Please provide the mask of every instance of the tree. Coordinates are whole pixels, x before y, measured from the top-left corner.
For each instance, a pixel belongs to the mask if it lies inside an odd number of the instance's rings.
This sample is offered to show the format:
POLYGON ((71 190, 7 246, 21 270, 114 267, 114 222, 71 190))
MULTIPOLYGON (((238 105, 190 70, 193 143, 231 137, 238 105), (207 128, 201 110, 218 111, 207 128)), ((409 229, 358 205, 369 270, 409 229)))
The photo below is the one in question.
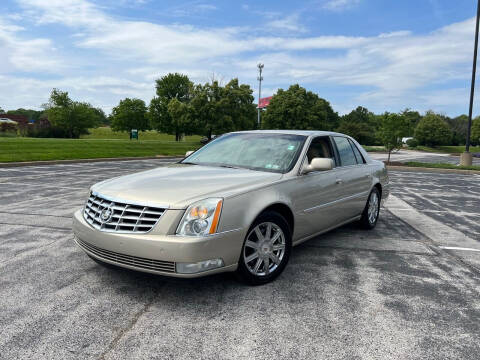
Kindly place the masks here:
POLYGON ((217 81, 213 81, 212 83, 207 83, 203 85, 199 84, 194 87, 194 95, 191 102, 191 108, 195 122, 195 126, 198 131, 198 133, 206 135, 210 140, 212 135, 213 134, 218 134, 230 131, 234 129, 233 119, 225 116, 225 101, 222 107, 222 100, 225 94, 225 88, 221 87, 217 81))
POLYGON ((161 99, 163 98, 154 97, 150 102, 148 110, 148 115, 150 123, 151 128, 157 130, 158 132, 170 134, 177 134, 177 129, 174 127, 168 112, 168 108, 169 100, 161 99))
POLYGON ((472 122, 471 133, 471 142, 475 145, 476 143, 476 145, 480 144, 480 117, 476 117, 472 122))
POLYGON ((288 129, 311 130, 332 130, 338 127, 338 114, 334 112, 328 101, 321 98, 317 95, 296 84, 291 86, 288 90, 280 89, 272 98, 269 105, 262 118, 262 128, 267 129, 288 129))
POLYGON ((202 85, 195 85, 193 93, 193 97, 190 103, 192 115, 192 119, 195 119, 195 127, 198 133, 204 134, 210 139, 213 134, 220 134, 228 131, 254 129, 256 122, 256 108, 252 101, 254 101, 253 92, 249 85, 239 84, 238 79, 233 79, 223 87, 216 81, 202 85))
MULTIPOLYGON (((185 125, 181 129, 178 121, 171 118, 168 110, 170 101, 174 99, 182 103, 187 103, 192 99, 193 83, 189 80, 188 76, 177 73, 170 73, 156 80, 156 94, 157 96, 152 99, 149 106, 149 118, 151 127, 157 131, 175 135, 176 141, 180 141, 180 134, 185 132, 185 125)), ((191 132, 193 130, 191 126, 187 126, 187 132, 191 132)))
POLYGON ((187 75, 176 73, 170 73, 156 80, 156 94, 158 98, 171 100, 175 98, 181 102, 188 102, 191 97, 191 92, 193 84, 189 79, 187 75))
POLYGON ((45 111, 39 111, 31 109, 28 109, 20 108, 16 110, 11 110, 7 111, 7 114, 17 115, 21 115, 26 116, 29 120, 33 120, 35 122, 39 119, 44 112, 45 111))
POLYGON ((144 131, 150 128, 147 116, 147 108, 143 100, 135 98, 132 99, 126 98, 120 101, 119 105, 118 105, 112 109, 111 124, 112 130, 117 131, 130 131, 135 128, 139 131, 144 131))
POLYGON ((100 108, 93 108, 92 110, 96 115, 98 123, 99 124, 106 126, 108 126, 111 124, 110 120, 106 115, 104 111, 100 108))
POLYGON ((452 139, 451 141, 452 145, 465 145, 466 143, 467 132, 468 122, 468 115, 461 115, 454 118, 446 118, 444 119, 449 126, 452 132, 452 139))
POLYGON ((238 78, 235 78, 225 85, 224 91, 224 95, 221 101, 221 106, 223 107, 225 115, 231 117, 234 129, 235 130, 249 130, 255 128, 257 123, 257 111, 254 102, 253 90, 251 89, 249 85, 243 84, 239 84, 238 78))
POLYGON ((408 125, 408 129, 406 135, 405 133, 405 137, 413 137, 415 129, 422 117, 418 111, 414 111, 408 108, 406 108, 399 114, 401 115, 405 118, 408 125))
POLYGON ((447 145, 451 141, 452 133, 448 125, 444 119, 444 117, 429 110, 425 115, 420 121, 417 126, 414 133, 414 137, 418 140, 419 144, 429 146, 447 145))
MULTIPOLYGON (((170 119, 173 126, 178 132, 178 137, 181 134, 190 134, 190 129, 188 125, 191 121, 191 112, 188 104, 180 102, 180 101, 174 98, 168 104, 168 114, 170 119)), ((181 139, 176 139, 177 142, 181 139)))
POLYGON ((410 120, 406 116, 398 114, 385 112, 382 116, 379 117, 380 122, 380 126, 377 135, 381 141, 383 145, 388 152, 387 164, 391 163, 390 162, 391 152, 396 149, 400 149, 402 146, 402 138, 408 134, 410 124, 410 120))
POLYGON ((0 114, 4 114, 5 112, 1 106, 0 109, 0 114))
POLYGON ((54 128, 56 134, 63 137, 76 138, 83 134, 88 134, 88 129, 99 125, 99 119, 92 106, 87 103, 74 101, 69 98, 68 93, 57 89, 53 89, 50 96, 49 103, 45 105, 48 120, 54 128))
POLYGON ((340 125, 336 131, 346 134, 353 137, 360 143, 366 145, 373 145, 375 142, 375 115, 367 109, 363 107, 359 106, 348 114, 341 117, 340 121, 340 125))

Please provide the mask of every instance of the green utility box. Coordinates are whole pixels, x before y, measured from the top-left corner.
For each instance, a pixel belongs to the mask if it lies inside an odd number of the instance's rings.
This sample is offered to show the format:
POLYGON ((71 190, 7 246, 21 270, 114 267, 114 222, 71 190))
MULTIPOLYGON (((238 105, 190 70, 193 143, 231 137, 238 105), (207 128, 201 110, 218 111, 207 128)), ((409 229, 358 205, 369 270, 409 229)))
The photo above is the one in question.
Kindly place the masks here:
POLYGON ((133 139, 137 139, 138 141, 138 130, 136 129, 132 129, 130 133, 130 137, 131 141, 133 139))

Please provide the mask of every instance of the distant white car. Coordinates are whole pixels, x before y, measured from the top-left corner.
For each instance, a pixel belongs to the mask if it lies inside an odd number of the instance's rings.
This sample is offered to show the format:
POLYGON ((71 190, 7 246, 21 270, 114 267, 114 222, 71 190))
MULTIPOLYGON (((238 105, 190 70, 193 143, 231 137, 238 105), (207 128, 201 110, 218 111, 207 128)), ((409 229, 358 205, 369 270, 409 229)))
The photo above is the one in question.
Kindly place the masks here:
POLYGON ((413 137, 403 137, 402 139, 402 143, 405 144, 406 144, 408 140, 413 139, 413 137))
POLYGON ((207 137, 203 137, 200 141, 200 143, 204 145, 215 139, 218 136, 212 134, 210 139, 207 137))
POLYGON ((0 123, 11 123, 16 124, 17 122, 7 118, 0 118, 0 123))

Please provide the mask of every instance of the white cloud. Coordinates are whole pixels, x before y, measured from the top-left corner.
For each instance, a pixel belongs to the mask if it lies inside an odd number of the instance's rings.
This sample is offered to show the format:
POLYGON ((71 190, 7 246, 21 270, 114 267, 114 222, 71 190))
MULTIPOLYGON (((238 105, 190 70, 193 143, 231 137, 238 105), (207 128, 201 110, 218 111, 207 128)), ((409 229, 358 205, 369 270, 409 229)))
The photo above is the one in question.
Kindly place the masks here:
POLYGON ((31 77, 0 75, 0 102, 3 108, 12 109, 23 107, 40 109, 41 105, 47 102, 52 88, 58 88, 68 91, 70 96, 74 99, 88 102, 97 107, 101 107, 108 111, 118 104, 119 99, 127 97, 136 97, 148 100, 152 98, 154 94, 154 89, 151 81, 146 81, 142 82, 121 78, 103 76, 95 77, 64 77, 56 79, 38 79, 31 77), (13 91, 16 96, 10 96, 3 98, 3 95, 12 94, 13 91), (8 103, 8 107, 3 105, 8 103))
POLYGON ((201 16, 207 13, 214 11, 218 9, 215 5, 203 2, 197 0, 193 1, 179 5, 175 6, 165 11, 170 15, 176 17, 182 17, 201 16))
POLYGON ((50 40, 45 38, 25 39, 19 35, 25 29, 19 26, 11 24, 0 19, 0 55, 0 72, 20 71, 24 72, 39 71, 45 71, 49 72, 62 65, 56 55, 56 50, 50 40))
POLYGON ((275 31, 283 33, 287 32, 291 32, 302 33, 306 32, 306 28, 300 24, 300 18, 299 14, 293 14, 288 16, 269 21, 265 24, 266 28, 275 31))
POLYGON ((335 11, 340 11, 352 8, 360 2, 360 0, 328 0, 323 4, 323 8, 328 10, 335 11))

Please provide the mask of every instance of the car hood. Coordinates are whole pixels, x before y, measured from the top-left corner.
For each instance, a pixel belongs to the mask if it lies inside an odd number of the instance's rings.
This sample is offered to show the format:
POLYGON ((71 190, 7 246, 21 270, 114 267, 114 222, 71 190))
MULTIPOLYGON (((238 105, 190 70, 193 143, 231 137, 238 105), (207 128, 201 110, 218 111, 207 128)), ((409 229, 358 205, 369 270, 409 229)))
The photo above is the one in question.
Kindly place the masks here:
POLYGON ((119 177, 104 181, 94 185, 91 190, 104 196, 129 202, 161 207, 168 207, 174 209, 182 209, 194 202, 209 197, 225 197, 253 189, 278 180, 282 178, 282 174, 244 169, 237 169, 197 165, 173 164, 168 166, 119 177))

